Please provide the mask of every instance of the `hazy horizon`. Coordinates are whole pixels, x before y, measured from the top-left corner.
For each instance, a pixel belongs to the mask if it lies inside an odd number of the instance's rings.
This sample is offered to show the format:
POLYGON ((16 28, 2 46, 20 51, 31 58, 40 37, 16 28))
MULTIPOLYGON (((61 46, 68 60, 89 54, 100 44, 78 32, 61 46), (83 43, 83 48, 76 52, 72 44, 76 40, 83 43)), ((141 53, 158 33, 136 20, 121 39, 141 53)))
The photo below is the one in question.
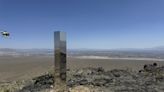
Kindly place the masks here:
MULTIPOLYGON (((143 48, 67 48, 67 50, 146 50, 159 49, 164 49, 164 46, 157 46, 157 47, 143 48)), ((55 48, 18 48, 6 47, 2 47, 4 48, 0 47, 0 49, 21 49, 19 50, 23 49, 21 50, 25 49, 23 50, 28 49, 26 50, 30 49, 28 50, 33 49, 39 49, 37 50, 44 49, 49 49, 53 50, 55 48)))

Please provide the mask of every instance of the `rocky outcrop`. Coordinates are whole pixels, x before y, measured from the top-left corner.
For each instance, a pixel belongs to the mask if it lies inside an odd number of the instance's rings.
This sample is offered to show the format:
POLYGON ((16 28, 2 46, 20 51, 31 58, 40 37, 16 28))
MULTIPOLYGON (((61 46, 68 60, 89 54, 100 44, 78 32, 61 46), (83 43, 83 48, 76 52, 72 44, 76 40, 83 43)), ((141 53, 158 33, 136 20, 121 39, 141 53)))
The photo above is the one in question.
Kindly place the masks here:
MULTIPOLYGON (((144 68, 139 71, 125 70, 120 69, 116 69, 108 71, 104 70, 102 67, 94 68, 88 67, 90 68, 86 68, 75 70, 68 70, 67 75, 67 82, 70 92, 164 92, 164 66, 162 66, 158 67, 157 64, 148 64, 150 65, 145 65, 142 67, 144 68), (81 91, 76 91, 79 90, 81 91)), ((36 78, 25 84, 25 83, 22 85, 20 86, 23 87, 16 92, 49 92, 53 87, 54 81, 53 77, 54 78, 52 73, 47 73, 43 75, 36 78)), ((13 92, 11 91, 5 91, 8 92, 13 92)))

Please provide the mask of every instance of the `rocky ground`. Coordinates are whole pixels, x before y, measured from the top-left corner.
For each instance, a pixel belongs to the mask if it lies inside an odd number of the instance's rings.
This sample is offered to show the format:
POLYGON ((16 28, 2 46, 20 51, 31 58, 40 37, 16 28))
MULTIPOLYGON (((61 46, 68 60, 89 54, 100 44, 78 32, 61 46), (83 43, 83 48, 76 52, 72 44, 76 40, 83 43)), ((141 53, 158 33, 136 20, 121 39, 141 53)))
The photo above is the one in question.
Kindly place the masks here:
MULTIPOLYGON (((105 70, 101 67, 95 68, 91 68, 91 67, 75 70, 67 70, 67 82, 69 89, 70 92, 164 92, 164 66, 159 66, 155 63, 153 64, 148 64, 143 66, 143 67, 144 68, 139 71, 133 71, 129 69, 114 69, 109 71, 105 70)), ((44 74, 31 80, 16 81, 7 83, 0 83, 0 92, 49 92, 52 90, 54 81, 53 78, 53 74, 52 72, 48 72, 44 74)))

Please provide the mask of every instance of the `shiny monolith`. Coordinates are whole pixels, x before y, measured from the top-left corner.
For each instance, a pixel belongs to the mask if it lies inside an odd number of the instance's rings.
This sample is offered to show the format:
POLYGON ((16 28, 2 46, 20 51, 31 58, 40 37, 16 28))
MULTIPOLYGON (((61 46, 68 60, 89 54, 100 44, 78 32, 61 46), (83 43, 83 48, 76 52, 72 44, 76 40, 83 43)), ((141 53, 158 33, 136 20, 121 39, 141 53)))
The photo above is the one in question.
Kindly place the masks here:
POLYGON ((66 79, 66 33, 64 32, 63 32, 58 31, 54 32, 55 50, 54 49, 55 53, 54 51, 55 55, 54 53, 55 61, 55 70, 54 79, 55 77, 54 82, 54 88, 55 92, 65 92, 67 90, 66 79))

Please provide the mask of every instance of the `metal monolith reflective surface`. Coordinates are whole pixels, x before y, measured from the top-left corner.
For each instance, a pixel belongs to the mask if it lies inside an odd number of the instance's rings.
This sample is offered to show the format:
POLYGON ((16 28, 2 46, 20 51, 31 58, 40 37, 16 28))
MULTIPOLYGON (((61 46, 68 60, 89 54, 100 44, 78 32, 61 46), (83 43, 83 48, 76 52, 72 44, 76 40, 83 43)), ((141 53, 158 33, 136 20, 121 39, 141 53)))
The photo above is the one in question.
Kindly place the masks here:
POLYGON ((57 31, 55 32, 54 32, 55 50, 54 49, 55 53, 54 55, 55 57, 55 70, 54 79, 55 77, 54 82, 55 80, 54 86, 55 92, 65 92, 67 90, 66 81, 66 33, 64 32, 57 31))

